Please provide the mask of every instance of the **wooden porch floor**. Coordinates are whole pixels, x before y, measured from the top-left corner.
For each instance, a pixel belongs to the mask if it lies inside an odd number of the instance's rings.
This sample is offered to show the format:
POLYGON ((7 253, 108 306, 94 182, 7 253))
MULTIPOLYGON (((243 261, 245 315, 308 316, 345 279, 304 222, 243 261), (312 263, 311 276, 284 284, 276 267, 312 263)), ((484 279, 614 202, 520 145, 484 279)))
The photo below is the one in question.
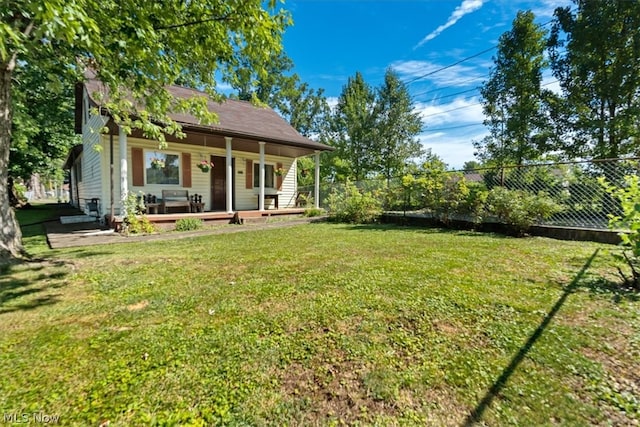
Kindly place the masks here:
MULTIPOLYGON (((184 218, 198 218, 209 224, 216 224, 214 223, 226 224, 230 223, 233 219, 236 213, 216 212, 202 212, 198 213, 179 213, 157 214, 146 214, 149 221, 162 228, 170 228, 178 220, 184 218)), ((274 217, 296 216, 304 213, 305 208, 284 208, 280 209, 273 209, 261 211, 255 210, 237 211, 239 218, 244 221, 251 222, 266 222, 269 218, 274 217)), ((122 222, 122 217, 116 215, 110 223, 113 228, 119 229, 122 222)))

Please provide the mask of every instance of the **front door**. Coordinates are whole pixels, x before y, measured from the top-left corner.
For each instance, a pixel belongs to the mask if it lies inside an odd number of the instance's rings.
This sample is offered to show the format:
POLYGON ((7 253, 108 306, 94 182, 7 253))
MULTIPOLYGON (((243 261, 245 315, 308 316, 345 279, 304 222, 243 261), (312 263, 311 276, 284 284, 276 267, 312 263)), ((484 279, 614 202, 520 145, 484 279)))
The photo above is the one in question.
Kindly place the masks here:
POLYGON ((211 211, 226 211, 226 157, 218 156, 211 156, 211 162, 213 162, 214 166, 211 171, 211 211))

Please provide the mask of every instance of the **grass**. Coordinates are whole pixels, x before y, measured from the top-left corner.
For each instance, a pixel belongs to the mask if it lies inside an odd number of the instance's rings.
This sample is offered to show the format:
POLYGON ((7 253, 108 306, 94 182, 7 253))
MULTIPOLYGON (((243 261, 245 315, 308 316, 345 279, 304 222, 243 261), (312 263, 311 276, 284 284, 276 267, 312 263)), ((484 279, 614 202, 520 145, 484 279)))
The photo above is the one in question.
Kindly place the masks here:
POLYGON ((112 425, 471 425, 475 423, 490 425, 629 425, 640 422, 640 314, 638 296, 615 288, 614 263, 602 245, 537 238, 515 239, 496 235, 396 227, 311 224, 297 227, 140 244, 136 243, 48 252, 38 263, 14 265, 0 279, 0 407, 6 413, 43 413, 59 415, 63 425, 96 425, 107 420, 112 425))

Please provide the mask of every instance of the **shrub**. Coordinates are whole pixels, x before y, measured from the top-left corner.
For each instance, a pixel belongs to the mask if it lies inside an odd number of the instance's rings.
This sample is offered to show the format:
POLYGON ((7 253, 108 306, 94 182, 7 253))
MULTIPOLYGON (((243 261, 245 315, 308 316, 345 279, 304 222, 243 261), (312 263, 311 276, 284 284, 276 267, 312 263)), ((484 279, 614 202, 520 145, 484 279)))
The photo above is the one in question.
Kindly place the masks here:
POLYGON ((150 222, 146 215, 132 215, 127 217, 126 221, 125 230, 126 233, 135 234, 147 234, 157 232, 156 228, 153 223, 150 222))
POLYGON ((489 194, 484 183, 471 182, 467 184, 468 188, 468 193, 460 208, 460 213, 466 214, 471 216, 473 222, 478 223, 482 222, 486 202, 489 194))
POLYGON ((443 223, 448 224, 452 216, 463 212, 464 204, 470 192, 465 179, 463 175, 459 173, 444 175, 443 183, 439 199, 439 203, 435 206, 435 210, 443 223))
POLYGON ((198 218, 181 218, 176 221, 175 226, 175 231, 188 231, 197 230, 202 228, 204 224, 202 220, 198 218))
POLYGON ((126 202, 125 200, 125 215, 123 219, 123 233, 128 234, 141 234, 152 233, 156 231, 155 227, 143 213, 144 211, 144 205, 141 197, 129 192, 126 202))
POLYGON ((620 232, 621 244, 624 248, 622 254, 615 256, 627 263, 631 270, 631 277, 627 277, 619 268, 619 272, 626 284, 640 291, 640 188, 639 177, 636 175, 626 175, 624 178, 624 187, 618 188, 608 183, 603 177, 598 180, 608 193, 617 198, 620 203, 622 211, 621 215, 616 216, 610 215, 609 227, 613 229, 624 229, 624 231, 620 232))
POLYGON ((524 234, 536 221, 550 218, 554 214, 561 211, 563 208, 544 192, 540 192, 536 195, 522 190, 511 190, 501 187, 494 187, 487 196, 486 209, 489 214, 495 216, 502 222, 512 227, 513 231, 518 235, 524 234))
POLYGON ((303 215, 306 217, 315 217, 323 215, 325 213, 324 209, 318 208, 306 208, 303 215))
POLYGON ((370 192, 361 192, 353 183, 346 182, 342 191, 334 188, 328 198, 329 218, 335 221, 351 223, 371 223, 376 221, 382 213, 382 205, 379 199, 375 195, 370 192))
POLYGON ((26 186, 22 183, 16 182, 14 182, 13 186, 15 194, 18 200, 22 203, 26 203, 27 199, 26 194, 27 190, 26 186))

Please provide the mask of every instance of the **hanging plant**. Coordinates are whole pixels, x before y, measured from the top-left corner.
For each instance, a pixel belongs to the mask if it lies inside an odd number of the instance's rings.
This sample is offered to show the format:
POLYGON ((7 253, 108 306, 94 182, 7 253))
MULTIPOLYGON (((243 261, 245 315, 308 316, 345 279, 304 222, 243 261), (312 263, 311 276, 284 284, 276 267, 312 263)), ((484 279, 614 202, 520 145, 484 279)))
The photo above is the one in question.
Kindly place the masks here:
POLYGON ((281 177, 285 175, 285 169, 281 167, 280 168, 276 168, 274 172, 275 172, 275 175, 281 177))
POLYGON ((214 167, 214 163, 206 160, 201 160, 197 165, 197 166, 203 173, 207 173, 208 172, 214 167))

